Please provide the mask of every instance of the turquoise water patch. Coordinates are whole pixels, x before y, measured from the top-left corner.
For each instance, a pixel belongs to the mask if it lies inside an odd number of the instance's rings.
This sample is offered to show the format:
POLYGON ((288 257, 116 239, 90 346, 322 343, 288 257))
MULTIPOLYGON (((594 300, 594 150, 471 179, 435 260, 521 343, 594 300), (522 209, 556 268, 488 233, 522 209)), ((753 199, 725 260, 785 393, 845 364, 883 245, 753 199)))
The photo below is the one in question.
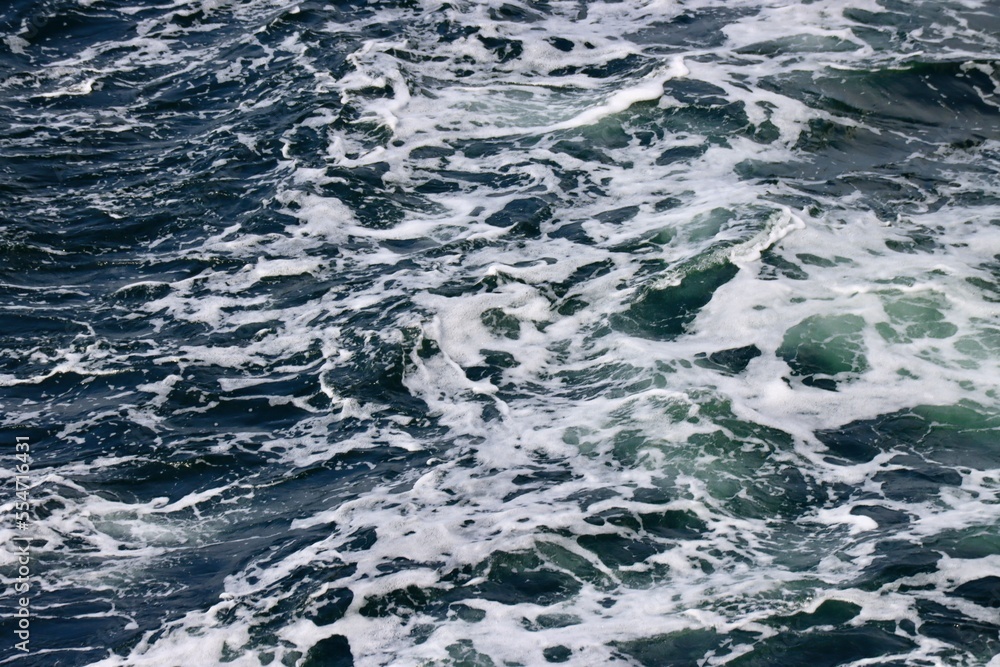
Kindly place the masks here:
POLYGON ((837 389, 838 379, 834 376, 861 373, 868 369, 863 333, 866 327, 865 321, 860 315, 841 315, 811 316, 787 330, 777 353, 790 367, 793 376, 801 376, 803 384, 833 391, 837 389))
POLYGON ((959 327, 946 320, 945 314, 950 308, 945 297, 939 294, 909 295, 899 292, 883 294, 885 312, 890 318, 889 323, 877 323, 875 329, 890 343, 907 343, 920 338, 944 339, 956 335, 959 327))
POLYGON ((627 311, 612 319, 613 326, 631 334, 662 340, 668 340, 684 334, 687 326, 697 315, 699 310, 710 301, 714 292, 737 274, 738 268, 730 263, 725 262, 701 269, 696 269, 685 274, 678 285, 661 288, 651 288, 641 295, 627 311))
POLYGON ((918 455, 912 462, 920 466, 931 465, 942 466, 965 468, 991 470, 1000 467, 1000 420, 993 412, 973 403, 951 406, 920 406, 867 420, 853 422, 836 429, 818 432, 817 436, 835 454, 853 461, 869 461, 882 452, 891 451, 905 452, 918 455))

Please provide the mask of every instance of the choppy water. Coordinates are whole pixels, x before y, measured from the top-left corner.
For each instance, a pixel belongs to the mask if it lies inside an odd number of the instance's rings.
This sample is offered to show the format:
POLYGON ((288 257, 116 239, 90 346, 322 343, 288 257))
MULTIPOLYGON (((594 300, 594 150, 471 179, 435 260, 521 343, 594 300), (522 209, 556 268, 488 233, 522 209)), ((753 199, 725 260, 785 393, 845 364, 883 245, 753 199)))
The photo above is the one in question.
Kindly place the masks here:
POLYGON ((1 396, 3 431, 3 664, 62 665, 646 665, 997 665, 1000 651, 1000 3, 991 0, 796 2, 790 0, 566 2, 13 0, 0 9, 1 396), (32 652, 14 650, 14 436, 32 439, 32 652))

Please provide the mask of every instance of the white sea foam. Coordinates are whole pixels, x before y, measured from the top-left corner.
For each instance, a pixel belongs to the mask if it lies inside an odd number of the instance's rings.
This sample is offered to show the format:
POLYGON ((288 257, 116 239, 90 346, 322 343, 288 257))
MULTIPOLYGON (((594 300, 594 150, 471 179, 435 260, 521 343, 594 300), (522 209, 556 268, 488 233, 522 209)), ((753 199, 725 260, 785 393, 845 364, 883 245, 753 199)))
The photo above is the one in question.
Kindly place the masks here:
MULTIPOLYGON (((60 499, 38 529, 47 546, 87 553, 97 563, 78 580, 93 587, 142 588, 147 569, 228 539, 236 551, 272 522, 288 535, 235 560, 205 603, 175 609, 123 656, 106 657, 98 665, 243 664, 300 660, 321 639, 346 636, 357 666, 443 664, 468 648, 499 663, 546 664, 543 648, 566 646, 570 665, 623 661, 621 644, 686 629, 775 636, 773 620, 838 599, 861 607, 849 625, 922 620, 913 600, 920 595, 984 624, 996 624, 991 611, 947 592, 997 571, 996 557, 944 556, 932 569, 862 590, 857 577, 879 563, 882 538, 922 544, 961 532, 993 530, 1000 473, 984 464, 949 466, 961 479, 917 500, 894 499, 886 489, 913 443, 882 442, 869 460, 846 460, 816 433, 922 405, 978 405, 986 415, 997 407, 996 302, 985 291, 1000 244, 995 203, 960 203, 962 193, 996 194, 991 175, 968 167, 995 163, 995 140, 971 150, 917 143, 906 160, 931 156, 947 165, 948 197, 879 217, 877 196, 821 194, 825 177, 747 175, 748 163, 804 166, 812 156, 798 142, 822 122, 854 133, 877 128, 877 120, 784 93, 781 76, 863 72, 915 58, 865 41, 857 21, 823 3, 706 3, 659 2, 512 4, 533 20, 504 20, 502 3, 422 3, 419 11, 389 7, 291 30, 291 36, 267 41, 281 21, 304 18, 287 2, 200 3, 205 18, 190 30, 179 27, 195 6, 119 9, 136 20, 133 38, 95 45, 34 74, 41 100, 93 95, 116 76, 159 67, 150 85, 208 70, 217 85, 248 83, 268 67, 285 67, 257 97, 217 112, 235 146, 277 165, 263 178, 275 193, 256 213, 281 212, 281 227, 254 227, 255 217, 205 221, 205 231, 180 244, 169 232, 137 254, 152 270, 120 280, 107 296, 120 319, 154 326, 128 350, 113 334, 92 329, 55 349, 29 348, 27 370, 0 375, 0 387, 42 386, 67 375, 110 385, 90 406, 57 404, 68 416, 59 437, 81 444, 96 425, 119 419, 141 428, 128 434, 144 455, 95 457, 66 464, 42 483, 47 498, 60 499), (806 322, 846 316, 863 323, 852 340, 865 362, 832 376, 837 392, 806 383, 781 354, 792 329, 806 322), (648 296, 681 287, 689 274, 728 263, 736 270, 676 337, 610 323, 648 296), (167 461, 180 472, 211 456, 264 459, 167 495, 141 487, 133 499, 87 480, 135 476, 140 463, 167 461), (483 594, 503 570, 500 554, 534 554, 534 569, 573 576, 576 588, 554 601, 483 594), (671 43, 677 17, 730 8, 737 12, 701 43, 671 43), (279 133, 244 124, 243 114, 268 110, 278 124, 291 95, 312 88, 316 97, 279 133), (410 588, 471 607, 478 615, 397 600, 376 614, 368 607, 410 588), (334 588, 354 595, 342 617, 322 626, 304 612, 334 588), (701 363, 704 354, 754 345, 759 353, 738 373, 701 363), (204 47, 183 38, 221 31, 228 20, 254 27, 204 47), (672 512, 701 527, 662 535, 648 521, 672 512), (913 517, 896 527, 855 510, 864 502, 913 517), (317 36, 342 40, 344 65, 323 58, 317 36), (198 263, 188 274, 149 278, 159 262, 198 263), (521 232, 509 212, 533 196, 541 201, 521 232), (224 409, 296 415, 248 425, 224 409), (381 450, 403 453, 396 468, 361 457, 381 450), (445 22, 479 29, 446 41, 437 28, 445 22), (400 220, 364 210, 381 196, 400 220), (238 45, 254 47, 252 60, 229 55, 238 45), (342 568, 329 581, 303 571, 342 568), (395 25, 392 37, 371 36, 378 24, 395 25), (184 424, 194 414, 234 420, 184 424), (420 189, 437 178, 450 187, 420 189), (772 124, 768 141, 753 133, 772 124), (370 545, 352 542, 374 530, 370 545)), ((965 45, 943 47, 939 61, 966 56, 991 37, 959 25, 928 27, 927 47, 946 34, 965 45)), ((917 633, 907 660, 946 665, 948 644, 917 633)), ((143 99, 106 117, 115 132, 148 128, 143 99)), ((126 221, 140 199, 124 188, 89 203, 126 221)), ((52 126, 78 132, 96 117, 83 113, 52 126)), ((61 586, 76 574, 54 563, 49 581, 61 586)), ((240 162, 228 155, 206 161, 218 170, 240 162)), ((881 4, 859 0, 850 7, 876 13, 881 4)), ((841 344, 823 331, 819 350, 841 344)))

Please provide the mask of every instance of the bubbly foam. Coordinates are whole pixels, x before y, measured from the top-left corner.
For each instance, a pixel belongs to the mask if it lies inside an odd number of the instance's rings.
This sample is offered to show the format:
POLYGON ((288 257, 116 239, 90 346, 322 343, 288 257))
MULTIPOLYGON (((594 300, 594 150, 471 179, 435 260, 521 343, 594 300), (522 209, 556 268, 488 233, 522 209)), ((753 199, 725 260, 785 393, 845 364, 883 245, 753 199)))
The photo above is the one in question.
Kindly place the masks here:
MULTIPOLYGON (((996 140, 988 123, 996 103, 995 38, 974 24, 985 3, 917 3, 910 19, 872 0, 834 8, 820 3, 504 2, 319 7, 257 0, 107 9, 129 34, 50 57, 16 35, 6 42, 31 67, 0 85, 21 128, 55 127, 93 160, 106 145, 117 167, 101 186, 70 168, 60 198, 19 194, 39 227, 90 206, 62 235, 25 228, 31 251, 59 263, 75 232, 97 260, 72 254, 91 274, 46 275, 44 291, 13 272, 1 284, 28 313, 91 309, 67 330, 10 337, 0 378, 9 425, 44 423, 37 535, 45 554, 41 598, 83 590, 122 618, 114 646, 88 639, 93 665, 314 664, 349 647, 355 665, 656 663, 667 658, 722 665, 761 650, 779 655, 800 638, 878 646, 843 663, 983 664, 996 642, 948 635, 950 625, 973 623, 995 635, 996 617, 982 583, 999 575, 995 545, 1000 464, 994 450, 998 394, 996 140), (911 90, 948 89, 964 106, 891 104, 911 90), (112 226, 122 238, 90 237, 87 214, 112 226), (164 143, 138 161, 134 180, 127 151, 164 143)), ((2 139, 21 159, 55 138, 11 130, 2 139)))

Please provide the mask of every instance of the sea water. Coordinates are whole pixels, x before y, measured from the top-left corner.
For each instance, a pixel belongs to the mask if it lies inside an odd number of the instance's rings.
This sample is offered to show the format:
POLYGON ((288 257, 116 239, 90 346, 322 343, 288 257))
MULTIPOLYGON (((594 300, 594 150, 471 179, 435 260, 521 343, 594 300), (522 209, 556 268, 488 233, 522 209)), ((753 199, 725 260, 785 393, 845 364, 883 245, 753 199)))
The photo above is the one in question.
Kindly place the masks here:
POLYGON ((994 0, 679 0, 565 1, 13 0, 0 9, 0 248, 2 467, 3 664, 132 666, 631 665, 997 665, 1000 648, 1000 5, 994 0), (30 544, 30 646, 16 647, 19 544, 30 544), (17 442, 30 443, 29 522, 17 523, 17 442))

